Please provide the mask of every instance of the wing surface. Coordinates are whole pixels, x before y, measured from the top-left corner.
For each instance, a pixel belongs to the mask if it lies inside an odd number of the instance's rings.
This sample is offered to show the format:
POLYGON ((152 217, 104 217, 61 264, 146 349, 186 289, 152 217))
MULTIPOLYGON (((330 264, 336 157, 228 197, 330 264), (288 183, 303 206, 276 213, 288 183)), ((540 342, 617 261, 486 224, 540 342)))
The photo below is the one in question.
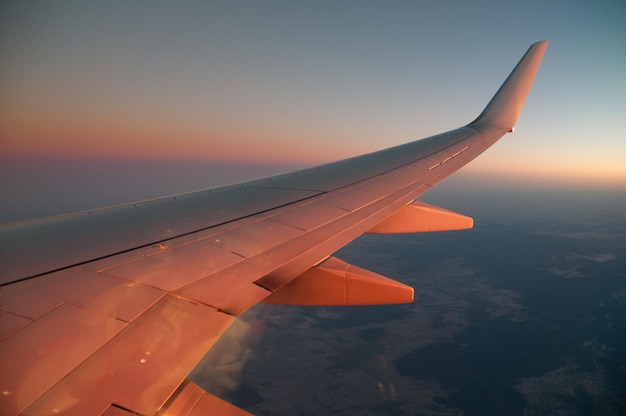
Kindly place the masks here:
POLYGON ((0 232, 0 414, 150 415, 157 414, 196 414, 210 410, 225 414, 246 414, 184 379, 236 317, 259 302, 303 304, 368 304, 412 301, 412 288, 330 257, 336 251, 365 232, 391 233, 470 228, 472 219, 415 201, 420 195, 479 155, 512 128, 520 113, 548 42, 534 43, 479 117, 472 123, 455 130, 385 150, 308 169, 236 185, 121 206, 2 226, 0 232))

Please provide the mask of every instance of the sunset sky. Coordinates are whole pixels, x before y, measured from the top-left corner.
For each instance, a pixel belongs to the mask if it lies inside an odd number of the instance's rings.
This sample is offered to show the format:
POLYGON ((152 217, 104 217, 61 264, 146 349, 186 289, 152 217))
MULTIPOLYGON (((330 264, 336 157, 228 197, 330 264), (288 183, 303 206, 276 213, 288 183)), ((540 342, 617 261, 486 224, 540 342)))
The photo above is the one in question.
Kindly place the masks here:
POLYGON ((622 1, 471 1, 411 1, 267 2, 243 1, 185 2, 133 1, 72 1, 54 2, 10 1, 0 3, 0 162, 7 164, 61 160, 215 162, 257 163, 302 167, 376 150, 462 126, 475 118, 532 42, 547 39, 551 41, 515 134, 507 137, 466 168, 464 174, 478 178, 506 178, 517 183, 569 186, 626 188, 626 132, 626 4, 622 1))

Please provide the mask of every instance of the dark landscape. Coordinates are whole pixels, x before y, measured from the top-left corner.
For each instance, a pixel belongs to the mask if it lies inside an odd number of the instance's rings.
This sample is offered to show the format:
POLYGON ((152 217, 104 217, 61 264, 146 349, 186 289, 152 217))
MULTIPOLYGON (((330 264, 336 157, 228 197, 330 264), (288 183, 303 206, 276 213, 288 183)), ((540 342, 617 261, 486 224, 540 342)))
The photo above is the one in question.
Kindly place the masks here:
POLYGON ((342 259, 414 286, 415 302, 409 305, 339 308, 260 305, 245 314, 220 341, 195 372, 194 379, 206 388, 255 414, 274 414, 523 415, 617 415, 626 412, 626 195, 621 191, 443 191, 425 195, 423 200, 475 217, 475 229, 466 231, 390 236, 363 236, 336 254, 342 259))

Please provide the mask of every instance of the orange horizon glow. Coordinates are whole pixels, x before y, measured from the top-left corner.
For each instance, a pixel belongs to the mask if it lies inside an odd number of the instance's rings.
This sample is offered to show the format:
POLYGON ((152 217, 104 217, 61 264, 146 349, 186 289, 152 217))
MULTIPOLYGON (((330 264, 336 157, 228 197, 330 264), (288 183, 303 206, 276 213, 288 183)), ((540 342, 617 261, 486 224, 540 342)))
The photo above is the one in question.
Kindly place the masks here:
MULTIPOLYGON (((26 152, 4 152, 0 158, 4 163, 8 161, 13 163, 53 165, 58 162, 85 163, 96 162, 105 166, 109 163, 114 167, 118 163, 148 162, 155 165, 179 164, 183 163, 198 164, 266 165, 273 165, 285 168, 275 173, 281 173, 335 161, 356 155, 347 155, 333 158, 329 153, 317 155, 318 160, 301 158, 295 159, 272 153, 272 148, 254 153, 239 153, 226 149, 206 154, 194 154, 159 151, 153 148, 152 151, 135 154, 116 152, 26 152)), ((575 169, 562 167, 536 165, 532 168, 516 166, 504 166, 481 161, 480 157, 463 168, 445 182, 457 181, 468 182, 469 186, 500 188, 504 187, 523 188, 571 188, 626 189, 626 173, 622 167, 608 166, 580 165, 575 169)))
MULTIPOLYGON (((297 168, 312 166, 360 155, 406 142, 406 130, 395 125, 392 118, 368 123, 341 122, 341 118, 324 119, 282 118, 273 113, 259 113, 227 114, 206 109, 207 116, 185 113, 170 113, 160 106, 146 107, 127 113, 115 106, 99 103, 93 107, 36 105, 0 109, 0 155, 3 160, 73 160, 177 162, 225 163, 288 166, 297 168)), ((508 186, 521 187, 607 188, 626 189, 626 168, 618 152, 609 153, 603 148, 586 142, 581 145, 564 147, 564 138, 552 137, 542 130, 539 134, 527 128, 511 137, 507 137, 460 171, 487 186, 498 187, 508 186)), ((621 142, 612 129, 595 133, 617 143, 621 142)))
MULTIPOLYGON (((376 131, 367 136, 361 131, 328 142, 328 136, 346 135, 328 126, 327 131, 299 129, 294 126, 269 126, 265 123, 253 123, 238 125, 231 123, 215 124, 209 132, 206 124, 195 122, 173 124, 146 117, 108 123, 102 119, 86 117, 73 124, 53 116, 34 124, 28 117, 0 118, 0 152, 3 160, 76 160, 125 161, 180 162, 270 164, 300 167, 311 166, 348 158, 381 149, 381 134, 376 131), (327 142, 319 140, 319 136, 326 136, 327 142)), ((522 148, 522 155, 516 141, 507 137, 460 171, 490 186, 497 186, 498 183, 523 187, 611 188, 626 189, 626 168, 617 154, 602 154, 586 157, 585 149, 576 154, 571 148, 568 154, 562 156, 558 147, 549 145, 557 140, 546 140, 544 148, 522 148)))
POLYGON ((523 158, 506 157, 498 159, 498 154, 492 155, 489 150, 484 154, 480 156, 463 169, 467 173, 495 183, 499 181, 516 183, 522 186, 585 188, 593 187, 621 189, 626 187, 626 167, 620 162, 610 158, 598 159, 590 157, 586 158, 579 156, 564 157, 559 159, 550 154, 537 150, 536 154, 527 153, 523 158))
POLYGON ((468 166, 458 174, 463 174, 468 178, 480 183, 482 187, 486 185, 495 188, 509 187, 522 188, 543 188, 589 189, 593 188, 602 189, 626 189, 626 175, 622 172, 615 172, 611 175, 605 173, 592 171, 572 171, 546 170, 531 172, 526 172, 511 170, 508 171, 483 169, 477 170, 473 170, 468 166))
MULTIPOLYGON (((213 125, 210 129, 205 125, 194 123, 182 123, 174 124, 152 120, 135 120, 120 122, 101 119, 91 120, 84 118, 73 123, 63 122, 57 119, 33 123, 32 119, 25 118, 21 123, 19 119, 5 120, 0 116, 0 152, 4 158, 78 158, 160 160, 218 160, 244 162, 285 163, 312 165, 354 156, 355 152, 364 153, 377 149, 365 146, 357 150, 351 145, 357 138, 333 140, 333 132, 324 133, 319 131, 307 133, 290 125, 273 128, 252 124, 239 126, 227 125, 213 125), (320 145, 319 135, 325 136, 325 141, 333 144, 332 148, 327 144, 320 145)), ((375 143, 375 137, 370 137, 363 142, 375 143)))
MULTIPOLYGON (((343 159, 381 149, 381 133, 376 131, 367 136, 361 131, 348 133, 327 128, 327 134, 322 130, 298 129, 294 126, 269 126, 263 122, 237 126, 232 123, 216 125, 209 131, 205 123, 179 123, 175 125, 162 121, 137 118, 130 121, 108 123, 103 120, 85 117, 73 124, 56 117, 30 124, 27 118, 16 117, 11 120, 1 117, 5 123, 0 124, 0 153, 3 160, 86 160, 149 161, 157 163, 180 162, 270 164, 298 167, 307 167, 343 159), (330 142, 320 141, 319 136, 332 136, 346 135, 330 142)), ((517 141, 505 136, 501 142, 481 155, 461 171, 490 186, 498 186, 497 183, 522 187, 613 188, 626 189, 626 169, 619 154, 590 154, 594 149, 570 150, 568 154, 563 155, 554 140, 546 140, 544 148, 518 146, 525 137, 517 141)), ((395 145, 390 143, 382 147, 395 145)))

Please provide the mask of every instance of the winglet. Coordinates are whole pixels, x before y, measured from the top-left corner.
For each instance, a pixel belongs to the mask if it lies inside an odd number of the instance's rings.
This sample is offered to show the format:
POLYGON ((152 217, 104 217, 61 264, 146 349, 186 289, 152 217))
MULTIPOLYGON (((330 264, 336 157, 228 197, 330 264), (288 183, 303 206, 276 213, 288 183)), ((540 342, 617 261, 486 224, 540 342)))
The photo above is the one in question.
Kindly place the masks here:
POLYGON ((477 119, 468 126, 484 127, 488 126, 501 128, 511 131, 518 118, 521 113, 528 94, 548 44, 547 39, 533 44, 528 50, 477 119))

